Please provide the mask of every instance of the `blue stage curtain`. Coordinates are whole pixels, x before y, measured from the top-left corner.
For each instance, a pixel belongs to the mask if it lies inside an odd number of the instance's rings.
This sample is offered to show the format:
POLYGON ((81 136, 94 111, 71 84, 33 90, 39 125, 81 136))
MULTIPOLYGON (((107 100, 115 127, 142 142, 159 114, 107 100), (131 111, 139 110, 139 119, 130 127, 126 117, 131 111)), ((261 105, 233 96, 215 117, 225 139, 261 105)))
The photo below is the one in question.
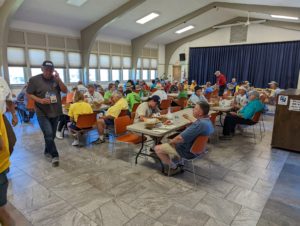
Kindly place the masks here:
POLYGON ((300 67, 300 41, 292 41, 290 42, 264 43, 260 44, 252 44, 214 47, 204 47, 190 48, 189 59, 189 81, 196 80, 198 84, 204 84, 208 81, 213 83, 216 81, 214 73, 217 69, 227 76, 227 81, 231 81, 231 78, 236 77, 238 82, 247 80, 256 87, 267 87, 270 81, 274 81, 278 82, 281 88, 296 88, 297 86, 300 67))

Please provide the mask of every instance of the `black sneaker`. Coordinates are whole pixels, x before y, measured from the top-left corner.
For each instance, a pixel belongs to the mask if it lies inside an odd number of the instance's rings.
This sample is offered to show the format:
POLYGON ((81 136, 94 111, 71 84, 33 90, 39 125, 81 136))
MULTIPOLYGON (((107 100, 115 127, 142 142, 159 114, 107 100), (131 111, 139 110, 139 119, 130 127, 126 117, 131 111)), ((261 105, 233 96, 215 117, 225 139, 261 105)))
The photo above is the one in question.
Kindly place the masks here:
POLYGON ((98 138, 97 140, 92 143, 95 144, 100 144, 105 142, 105 139, 102 139, 98 138))
POLYGON ((54 157, 53 159, 52 157, 52 166, 54 167, 58 167, 59 165, 59 158, 58 157, 54 157))
POLYGON ((169 176, 173 176, 184 172, 183 167, 179 166, 178 166, 174 169, 171 168, 169 173, 168 171, 169 175, 169 176))

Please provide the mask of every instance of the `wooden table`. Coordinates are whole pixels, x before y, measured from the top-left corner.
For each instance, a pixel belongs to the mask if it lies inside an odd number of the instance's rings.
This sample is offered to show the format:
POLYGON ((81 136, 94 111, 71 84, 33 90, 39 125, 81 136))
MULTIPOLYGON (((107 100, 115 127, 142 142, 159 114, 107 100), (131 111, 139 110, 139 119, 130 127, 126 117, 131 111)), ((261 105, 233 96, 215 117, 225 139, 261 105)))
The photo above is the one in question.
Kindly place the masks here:
MULTIPOLYGON (((193 109, 191 108, 186 108, 186 109, 176 112, 172 113, 174 117, 174 123, 171 125, 162 125, 158 128, 150 129, 145 128, 145 122, 140 122, 127 126, 127 130, 133 132, 142 134, 142 138, 146 135, 150 136, 157 140, 164 137, 165 136, 170 133, 178 130, 184 126, 185 126, 191 123, 191 122, 183 117, 183 114, 187 114, 192 116, 193 109)), ((164 173, 164 166, 160 159, 157 157, 142 152, 142 151, 144 147, 144 139, 142 139, 142 146, 136 156, 135 163, 136 164, 140 155, 151 157, 154 158, 160 162, 162 169, 162 173, 164 173)), ((210 111, 209 114, 215 113, 214 111, 210 111)))

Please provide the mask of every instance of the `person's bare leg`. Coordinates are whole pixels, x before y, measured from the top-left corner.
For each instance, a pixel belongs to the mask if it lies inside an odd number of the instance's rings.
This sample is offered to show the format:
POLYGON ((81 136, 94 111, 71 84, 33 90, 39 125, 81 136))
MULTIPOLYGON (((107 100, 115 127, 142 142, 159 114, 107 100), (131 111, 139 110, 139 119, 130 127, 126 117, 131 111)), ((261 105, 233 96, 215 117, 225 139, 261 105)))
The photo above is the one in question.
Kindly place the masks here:
POLYGON ((104 134, 105 124, 104 120, 103 119, 99 119, 97 122, 97 128, 99 135, 103 135, 104 134))
POLYGON ((155 152, 159 158, 160 158, 162 162, 168 165, 171 165, 172 161, 171 163, 171 159, 170 159, 168 154, 165 154, 165 153, 161 147, 161 145, 156 145, 154 148, 155 152))
POLYGON ((6 206, 2 206, 1 208, 0 206, 0 222, 2 226, 14 226, 15 224, 14 220, 13 220, 8 212, 5 207, 6 206))

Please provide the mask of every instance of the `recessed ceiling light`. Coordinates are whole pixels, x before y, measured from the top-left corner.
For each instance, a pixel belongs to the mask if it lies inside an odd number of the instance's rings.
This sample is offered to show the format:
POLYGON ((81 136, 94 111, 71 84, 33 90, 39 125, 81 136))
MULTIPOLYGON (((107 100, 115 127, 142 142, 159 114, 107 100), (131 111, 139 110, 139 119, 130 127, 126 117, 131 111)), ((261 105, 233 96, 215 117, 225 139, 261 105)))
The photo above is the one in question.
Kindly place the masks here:
POLYGON ((300 19, 297 17, 286 16, 280 15, 271 15, 271 17, 276 18, 283 19, 298 20, 300 19))
POLYGON ((187 31, 196 28, 192 25, 190 25, 188 26, 176 31, 175 33, 180 34, 187 31))
POLYGON ((160 15, 157 13, 151 12, 153 13, 151 13, 140 19, 136 21, 137 22, 135 23, 144 24, 158 17, 160 15))
POLYGON ((67 4, 68 4, 79 7, 86 3, 88 1, 86 0, 67 0, 67 4))

